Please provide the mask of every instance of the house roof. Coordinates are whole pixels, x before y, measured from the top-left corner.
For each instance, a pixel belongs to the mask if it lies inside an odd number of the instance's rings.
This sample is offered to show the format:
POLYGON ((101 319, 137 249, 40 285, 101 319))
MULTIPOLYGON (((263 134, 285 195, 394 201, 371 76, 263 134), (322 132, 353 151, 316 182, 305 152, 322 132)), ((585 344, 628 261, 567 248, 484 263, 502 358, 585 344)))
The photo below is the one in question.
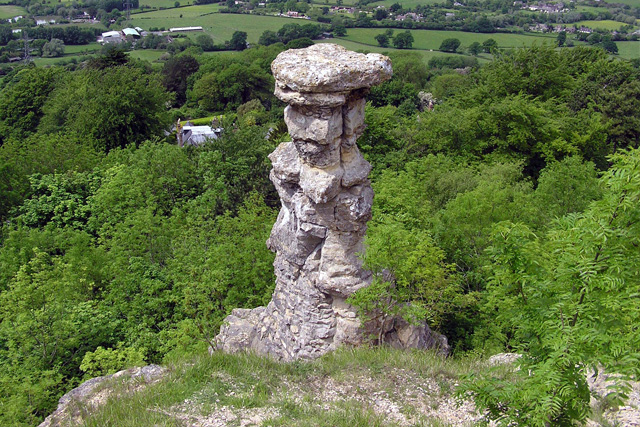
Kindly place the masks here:
POLYGON ((126 28, 121 31, 126 35, 124 36, 135 36, 140 37, 140 36, 139 32, 135 29, 131 28, 126 28))
POLYGON ((182 129, 183 140, 184 145, 199 145, 205 142, 210 139, 217 139, 219 135, 223 130, 219 128, 213 129, 209 126, 193 126, 185 125, 182 129))

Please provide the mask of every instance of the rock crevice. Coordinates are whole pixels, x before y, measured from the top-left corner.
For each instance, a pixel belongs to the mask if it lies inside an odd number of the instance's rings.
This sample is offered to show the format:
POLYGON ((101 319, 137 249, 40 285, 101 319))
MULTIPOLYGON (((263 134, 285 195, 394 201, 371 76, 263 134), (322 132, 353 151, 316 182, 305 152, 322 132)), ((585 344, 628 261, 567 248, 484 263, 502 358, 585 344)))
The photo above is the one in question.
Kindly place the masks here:
MULTIPOLYGON (((270 177, 281 199, 282 207, 267 243, 268 248, 276 253, 275 263, 276 287, 271 301, 267 306, 254 309, 236 309, 227 318, 216 340, 217 348, 229 352, 249 349, 285 360, 316 358, 342 344, 359 344, 364 340, 363 329, 354 309, 344 301, 358 289, 371 284, 371 273, 363 269, 359 254, 364 250, 363 243, 367 222, 371 217, 373 193, 368 177, 371 167, 359 151, 355 142, 364 130, 365 96, 371 86, 388 80, 392 74, 390 58, 377 54, 358 54, 332 44, 318 44, 305 49, 295 49, 280 53, 271 66, 276 82, 275 95, 288 104, 284 116, 292 141, 283 143, 269 156, 273 166, 270 177)), ((430 330, 406 325, 412 331, 395 334, 417 336, 413 346, 421 346, 430 330)))

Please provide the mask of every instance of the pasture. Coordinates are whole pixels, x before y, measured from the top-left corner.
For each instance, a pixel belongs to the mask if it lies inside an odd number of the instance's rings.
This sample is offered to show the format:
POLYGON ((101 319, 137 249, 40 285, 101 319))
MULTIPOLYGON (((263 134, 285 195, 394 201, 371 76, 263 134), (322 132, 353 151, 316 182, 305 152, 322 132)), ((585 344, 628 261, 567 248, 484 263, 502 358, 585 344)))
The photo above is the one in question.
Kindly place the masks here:
POLYGON ((382 5, 388 8, 395 3, 399 3, 403 8, 408 9, 412 9, 419 5, 432 5, 441 4, 445 5, 447 1, 441 0, 384 0, 371 3, 368 5, 375 7, 382 5))
POLYGON ((603 9, 601 8, 590 6, 577 5, 575 10, 578 12, 590 12, 596 14, 603 11, 603 9))
POLYGON ((85 45, 65 45, 65 56, 70 55, 82 55, 91 54, 99 51, 103 47, 99 43, 95 42, 85 45))
POLYGON ((152 63, 158 60, 162 55, 167 52, 163 50, 156 50, 146 49, 144 50, 135 50, 128 53, 128 55, 132 58, 138 59, 152 63))
MULTIPOLYGON (((511 34, 501 33, 485 34, 454 31, 418 30, 411 30, 414 40, 413 49, 438 50, 443 40, 450 38, 458 38, 461 42, 460 50, 465 49, 474 42, 482 43, 489 38, 494 39, 498 44, 498 48, 515 48, 525 46, 529 46, 535 43, 539 44, 546 43, 555 43, 556 35, 538 34, 511 34)), ((379 34, 384 32, 384 29, 376 28, 348 28, 346 39, 355 42, 374 46, 378 46, 374 37, 379 34)), ((406 30, 396 29, 394 35, 406 30)))
MULTIPOLYGON (((213 6, 217 8, 217 5, 206 5, 207 6, 193 6, 176 9, 150 12, 133 16, 131 20, 132 26, 139 26, 144 29, 152 27, 164 28, 192 26, 202 26, 205 33, 211 35, 216 43, 220 43, 230 39, 235 31, 243 31, 247 33, 247 39, 249 43, 256 43, 265 30, 277 31, 284 25, 290 23, 305 24, 311 21, 269 16, 210 13, 213 6), (178 17, 182 14, 183 18, 178 17)), ((195 37, 199 32, 188 33, 195 37)))
MULTIPOLYGON (((364 45, 360 43, 344 39, 333 38, 335 39, 330 39, 317 41, 317 43, 333 43, 338 44, 350 50, 371 53, 380 53, 387 54, 391 52, 401 51, 399 49, 389 48, 383 48, 376 46, 364 45)), ((454 54, 437 51, 421 50, 402 50, 402 52, 408 52, 417 53, 422 59, 425 64, 432 58, 438 56, 460 56, 460 54, 454 54)), ((480 63, 487 62, 491 59, 491 55, 487 54, 484 54, 477 57, 480 63)))
POLYGON ((11 5, 0 5, 0 19, 7 19, 12 18, 16 16, 22 15, 26 15, 27 11, 23 8, 19 6, 11 5))
POLYGON ((630 59, 640 58, 640 41, 626 41, 622 42, 616 42, 618 49, 618 54, 621 58, 630 59))
POLYGON ((578 27, 583 26, 594 29, 600 29, 612 31, 613 30, 619 30, 621 26, 627 25, 621 22, 610 20, 599 20, 601 21, 593 20, 586 20, 582 21, 574 22, 578 27))
MULTIPOLYGON (((312 1, 313 4, 321 6, 334 6, 338 5, 338 0, 325 0, 323 1, 312 1)), ((357 4, 359 0, 343 0, 342 3, 343 6, 352 6, 357 4)))
POLYGON ((628 5, 632 7, 640 8, 640 0, 608 0, 607 3, 618 3, 628 5))
MULTIPOLYGON (((140 0, 139 2, 140 6, 148 6, 152 8, 174 8, 176 0, 140 0)), ((195 2, 192 0, 178 0, 181 6, 186 6, 195 2)))

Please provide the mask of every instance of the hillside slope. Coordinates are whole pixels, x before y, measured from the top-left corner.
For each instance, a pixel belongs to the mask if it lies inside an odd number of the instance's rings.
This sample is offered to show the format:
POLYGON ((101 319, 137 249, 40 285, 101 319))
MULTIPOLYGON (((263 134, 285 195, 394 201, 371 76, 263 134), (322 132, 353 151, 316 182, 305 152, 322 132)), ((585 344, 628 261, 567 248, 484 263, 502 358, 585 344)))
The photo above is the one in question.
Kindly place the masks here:
MULTIPOLYGON (((55 417, 46 427, 81 422, 88 426, 244 426, 469 426, 478 424, 482 418, 471 401, 456 399, 455 387, 465 375, 493 369, 496 375, 508 377, 514 366, 505 363, 515 359, 510 355, 501 355, 483 360, 476 357, 444 358, 432 352, 415 351, 405 352, 386 348, 341 350, 312 362, 281 363, 247 354, 235 355, 216 353, 178 362, 165 371, 156 367, 136 368, 121 372, 102 381, 90 380, 91 391, 75 401, 66 398, 66 417, 55 417)), ((634 384, 627 407, 611 408, 603 398, 593 398, 594 415, 588 425, 640 425, 640 385, 634 384)), ((591 381, 592 390, 601 396, 606 392, 605 374, 597 381, 591 381)))

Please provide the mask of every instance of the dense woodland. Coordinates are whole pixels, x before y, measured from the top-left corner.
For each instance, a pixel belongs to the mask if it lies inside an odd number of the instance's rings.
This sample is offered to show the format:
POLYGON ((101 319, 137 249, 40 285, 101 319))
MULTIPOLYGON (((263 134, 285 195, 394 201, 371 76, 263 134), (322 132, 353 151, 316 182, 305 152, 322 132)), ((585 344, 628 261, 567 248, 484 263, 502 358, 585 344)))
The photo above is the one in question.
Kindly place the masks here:
MULTIPOLYGON (((501 53, 489 64, 456 72, 447 60, 432 61, 428 68, 413 53, 393 54, 394 78, 371 92, 366 113, 367 128, 358 145, 373 166, 371 177, 376 196, 367 239, 366 265, 374 271, 391 270, 395 282, 379 281, 352 300, 363 309, 397 310, 379 301, 411 302, 408 318, 424 321, 448 337, 454 355, 516 351, 525 354, 519 378, 469 377, 459 393, 471 393, 490 416, 528 425, 569 425, 588 416, 589 394, 584 378, 585 368, 599 366, 637 379, 640 362, 640 271, 640 72, 628 62, 609 58, 604 49, 581 47, 559 50, 547 45, 501 53), (433 111, 422 105, 420 91, 430 91, 437 100, 433 111)), ((232 55, 200 56, 185 52, 171 57, 159 71, 115 48, 75 68, 18 67, 2 80, 0 99, 0 425, 34 425, 54 409, 58 398, 83 380, 134 365, 167 362, 209 346, 225 316, 234 308, 267 304, 274 286, 273 256, 264 245, 280 205, 269 179, 269 153, 288 136, 282 118, 283 105, 273 97, 270 63, 285 46, 278 42, 232 55), (224 137, 199 147, 177 147, 175 135, 165 133, 178 118, 200 117, 217 113, 224 137)))

